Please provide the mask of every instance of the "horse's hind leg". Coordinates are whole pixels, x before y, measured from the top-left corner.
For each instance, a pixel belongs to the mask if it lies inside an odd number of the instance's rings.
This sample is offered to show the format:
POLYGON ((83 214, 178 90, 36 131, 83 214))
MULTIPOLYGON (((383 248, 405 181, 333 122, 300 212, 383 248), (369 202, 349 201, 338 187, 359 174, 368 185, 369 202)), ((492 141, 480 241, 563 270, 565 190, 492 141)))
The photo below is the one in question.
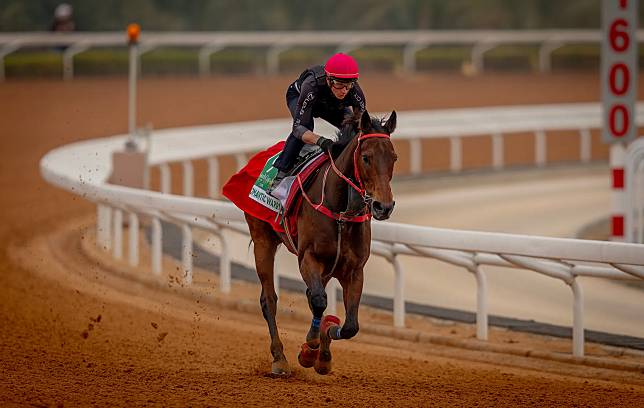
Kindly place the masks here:
POLYGON ((271 345, 270 349, 273 357, 272 368, 272 373, 279 375, 286 375, 290 374, 290 368, 283 351, 283 345, 279 337, 276 320, 277 302, 278 298, 275 291, 273 278, 275 253, 280 242, 279 238, 269 225, 246 214, 246 218, 254 244, 254 252, 256 268, 262 287, 260 299, 260 303, 263 315, 267 323, 271 339, 271 345))

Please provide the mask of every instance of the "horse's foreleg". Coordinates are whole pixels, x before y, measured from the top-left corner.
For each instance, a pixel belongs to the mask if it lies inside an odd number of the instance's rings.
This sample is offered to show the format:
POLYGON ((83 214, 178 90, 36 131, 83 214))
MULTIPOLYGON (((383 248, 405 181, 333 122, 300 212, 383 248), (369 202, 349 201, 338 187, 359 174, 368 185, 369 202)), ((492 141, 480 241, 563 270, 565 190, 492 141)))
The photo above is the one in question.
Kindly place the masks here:
POLYGON ((363 270, 361 269, 356 271, 346 278, 341 280, 341 284, 343 289, 343 297, 346 314, 344 325, 339 329, 329 331, 329 335, 334 339, 349 339, 355 336, 359 332, 358 311, 363 285, 363 270))
POLYGON ((320 326, 327 304, 327 298, 321 276, 324 265, 312 256, 310 252, 305 252, 300 262, 300 270, 307 287, 306 293, 309 306, 312 313, 312 319, 310 327, 306 337, 306 341, 302 346, 298 358, 299 363, 304 367, 312 367, 317 359, 319 353, 320 331, 320 326))
POLYGON ((306 337, 307 343, 311 346, 316 347, 319 345, 320 329, 320 324, 327 305, 327 297, 325 291, 319 292, 319 290, 314 299, 311 289, 307 288, 306 293, 308 301, 309 307, 312 313, 312 318, 311 325, 306 337))
POLYGON ((300 269, 303 279, 307 286, 306 294, 309 306, 313 317, 309 331, 306 338, 307 342, 312 346, 316 346, 319 340, 320 328, 320 324, 327 306, 327 297, 322 278, 322 274, 324 270, 324 265, 319 261, 307 250, 303 255, 300 264, 300 269))

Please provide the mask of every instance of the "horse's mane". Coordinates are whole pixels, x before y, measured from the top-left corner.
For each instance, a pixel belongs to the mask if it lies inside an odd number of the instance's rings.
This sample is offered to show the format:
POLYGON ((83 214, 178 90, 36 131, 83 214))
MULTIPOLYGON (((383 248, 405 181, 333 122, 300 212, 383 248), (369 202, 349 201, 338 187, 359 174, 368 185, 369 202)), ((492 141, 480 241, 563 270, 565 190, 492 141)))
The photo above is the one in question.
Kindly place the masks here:
MULTIPOLYGON (((332 150, 332 155, 335 160, 355 137, 360 129, 360 123, 362 115, 362 111, 356 110, 356 112, 351 114, 346 115, 341 125, 340 130, 336 133, 338 141, 332 150)), ((385 118, 383 117, 376 117, 370 116, 371 124, 371 129, 376 132, 385 132, 384 126, 385 118)))

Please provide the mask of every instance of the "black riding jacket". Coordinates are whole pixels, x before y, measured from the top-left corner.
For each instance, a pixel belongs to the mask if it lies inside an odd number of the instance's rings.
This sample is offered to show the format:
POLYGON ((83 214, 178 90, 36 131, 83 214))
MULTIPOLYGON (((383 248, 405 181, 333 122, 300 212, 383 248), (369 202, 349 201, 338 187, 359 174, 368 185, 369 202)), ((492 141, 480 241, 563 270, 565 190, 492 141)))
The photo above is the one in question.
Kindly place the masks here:
POLYGON ((300 76, 289 88, 286 99, 292 94, 294 98, 299 93, 296 109, 292 112, 294 117, 292 135, 301 140, 303 134, 307 131, 313 131, 313 117, 321 117, 339 129, 348 107, 364 112, 366 108, 366 99, 357 81, 341 101, 334 96, 327 82, 323 66, 315 66, 304 71, 300 76), (294 89, 297 94, 293 93, 294 89))

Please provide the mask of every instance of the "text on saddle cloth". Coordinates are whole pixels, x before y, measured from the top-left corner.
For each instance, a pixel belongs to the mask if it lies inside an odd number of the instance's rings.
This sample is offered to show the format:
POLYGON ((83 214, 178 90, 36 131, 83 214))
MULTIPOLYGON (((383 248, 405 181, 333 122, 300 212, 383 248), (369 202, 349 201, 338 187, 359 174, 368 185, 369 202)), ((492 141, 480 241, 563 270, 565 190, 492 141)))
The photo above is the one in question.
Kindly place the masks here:
MULTIPOLYGON (((299 193, 299 185, 296 181, 296 175, 287 176, 273 190, 270 195, 267 191, 277 174, 277 170, 273 166, 274 161, 279 157, 279 152, 269 158, 255 183, 252 187, 249 194, 249 198, 276 213, 276 217, 293 214, 292 207, 298 204, 300 196, 299 193)), ((325 162, 328 160, 328 156, 324 154, 319 150, 308 157, 305 163, 296 166, 300 179, 304 182, 325 162)), ((283 223, 284 219, 279 221, 283 223)))

